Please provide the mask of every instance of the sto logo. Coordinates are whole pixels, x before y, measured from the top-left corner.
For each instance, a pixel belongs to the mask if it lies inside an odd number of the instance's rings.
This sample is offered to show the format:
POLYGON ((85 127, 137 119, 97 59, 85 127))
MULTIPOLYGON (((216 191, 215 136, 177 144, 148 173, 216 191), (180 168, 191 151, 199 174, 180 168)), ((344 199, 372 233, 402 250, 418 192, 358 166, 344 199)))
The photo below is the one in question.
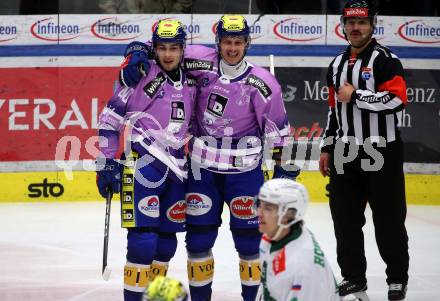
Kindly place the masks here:
POLYGON ((42 183, 32 183, 28 185, 28 189, 29 193, 28 196, 32 198, 37 198, 42 196, 45 198, 52 196, 53 197, 57 197, 61 196, 64 192, 64 188, 62 184, 58 183, 49 183, 47 179, 48 178, 44 178, 42 183))

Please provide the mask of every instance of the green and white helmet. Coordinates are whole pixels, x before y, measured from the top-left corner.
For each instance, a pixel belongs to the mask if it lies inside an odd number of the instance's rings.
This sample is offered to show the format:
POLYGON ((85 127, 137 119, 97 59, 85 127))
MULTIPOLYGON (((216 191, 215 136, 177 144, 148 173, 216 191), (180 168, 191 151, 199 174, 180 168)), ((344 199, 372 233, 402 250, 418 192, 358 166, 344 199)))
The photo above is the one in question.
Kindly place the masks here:
POLYGON ((258 200, 274 204, 278 206, 278 225, 282 228, 286 228, 302 220, 303 218, 309 203, 309 198, 307 190, 304 185, 293 180, 280 178, 272 179, 264 183, 259 192, 258 196, 258 200), (287 224, 282 224, 281 221, 289 210, 292 209, 296 212, 294 219, 287 224))

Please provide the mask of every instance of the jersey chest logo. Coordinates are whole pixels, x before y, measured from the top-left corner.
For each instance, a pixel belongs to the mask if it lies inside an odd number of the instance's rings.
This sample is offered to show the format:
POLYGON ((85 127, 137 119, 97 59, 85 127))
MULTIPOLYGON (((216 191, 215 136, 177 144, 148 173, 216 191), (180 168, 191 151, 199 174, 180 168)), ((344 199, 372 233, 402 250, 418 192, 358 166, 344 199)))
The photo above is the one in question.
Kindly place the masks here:
POLYGON ((171 121, 178 122, 184 122, 185 118, 185 114, 184 103, 181 101, 174 101, 172 102, 171 103, 171 118, 170 116, 171 121))
POLYGON ((157 75, 154 79, 146 84, 143 89, 146 94, 151 98, 155 95, 161 86, 165 81, 166 79, 163 73, 161 72, 157 74, 157 75))
POLYGON ((209 94, 207 110, 212 114, 218 117, 222 117, 224 113, 224 111, 228 101, 228 98, 225 97, 221 95, 214 93, 209 94))
POLYGON ((203 60, 189 59, 185 59, 184 62, 185 69, 188 71, 203 70, 209 70, 209 71, 213 70, 213 63, 210 61, 203 60))
POLYGON ((368 80, 370 79, 372 75, 371 72, 371 68, 367 67, 363 67, 361 70, 361 76, 364 80, 368 80))
POLYGON ((249 75, 246 81, 246 85, 250 85, 258 89, 262 95, 266 98, 270 96, 272 93, 271 89, 270 89, 264 81, 258 77, 254 75, 249 75))

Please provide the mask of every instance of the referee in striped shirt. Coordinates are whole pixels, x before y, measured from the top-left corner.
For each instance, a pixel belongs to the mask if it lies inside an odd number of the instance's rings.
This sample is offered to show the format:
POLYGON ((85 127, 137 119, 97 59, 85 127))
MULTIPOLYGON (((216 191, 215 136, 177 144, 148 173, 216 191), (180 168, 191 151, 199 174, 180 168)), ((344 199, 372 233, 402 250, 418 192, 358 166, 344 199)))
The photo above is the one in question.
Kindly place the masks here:
POLYGON ((399 116, 407 103, 406 86, 402 65, 398 58, 387 48, 379 44, 372 36, 376 23, 377 13, 374 4, 367 0, 351 0, 345 5, 341 21, 344 34, 350 45, 347 49, 333 60, 328 69, 327 82, 329 89, 329 109, 327 125, 321 146, 319 166, 322 176, 330 176, 330 206, 337 243, 337 259, 344 279, 340 285, 339 292, 342 297, 353 293, 358 296, 367 295, 366 262, 362 228, 365 223, 364 211, 368 201, 372 211, 377 245, 381 256, 387 266, 388 300, 404 300, 407 288, 409 260, 407 231, 405 227, 406 207, 403 165, 403 144, 400 137, 398 126, 399 116))

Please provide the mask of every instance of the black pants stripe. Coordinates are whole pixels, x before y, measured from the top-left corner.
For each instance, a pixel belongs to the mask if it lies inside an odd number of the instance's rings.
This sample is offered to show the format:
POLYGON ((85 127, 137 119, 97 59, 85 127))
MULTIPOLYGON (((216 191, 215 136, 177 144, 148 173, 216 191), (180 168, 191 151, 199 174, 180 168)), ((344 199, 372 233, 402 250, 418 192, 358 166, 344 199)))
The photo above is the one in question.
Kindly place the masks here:
POLYGON ((380 255, 386 264, 387 283, 400 283, 407 284, 408 278, 409 257, 408 250, 408 238, 405 226, 406 211, 405 188, 403 168, 403 143, 399 140, 387 144, 386 148, 376 148, 382 155, 385 163, 379 171, 365 171, 361 166, 361 159, 373 159, 360 148, 359 153, 355 160, 343 165, 344 174, 337 174, 335 167, 331 163, 330 187, 330 206, 337 243, 337 259, 344 279, 355 282, 361 282, 366 281, 366 269, 367 265, 364 250, 364 238, 362 228, 365 223, 364 211, 368 201, 372 212, 376 240, 380 255))

